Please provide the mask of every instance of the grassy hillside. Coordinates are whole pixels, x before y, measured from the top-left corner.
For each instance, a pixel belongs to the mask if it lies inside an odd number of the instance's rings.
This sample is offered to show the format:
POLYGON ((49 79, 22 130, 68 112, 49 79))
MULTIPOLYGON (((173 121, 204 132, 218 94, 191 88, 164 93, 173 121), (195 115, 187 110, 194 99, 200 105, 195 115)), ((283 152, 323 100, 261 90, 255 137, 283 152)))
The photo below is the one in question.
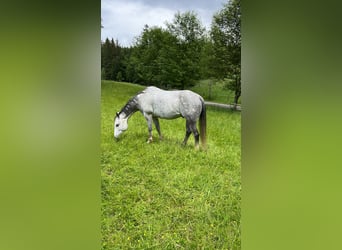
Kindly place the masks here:
MULTIPOLYGON (((211 101, 221 103, 233 103, 234 101, 234 92, 230 90, 227 89, 225 85, 226 83, 223 81, 218 81, 207 79, 209 80, 202 80, 198 82, 195 86, 190 89, 196 92, 202 96, 206 101, 211 101)), ((241 103, 241 98, 239 98, 239 103, 241 103)))
POLYGON ((142 115, 138 112, 131 117, 128 129, 117 142, 113 138, 113 116, 127 101, 131 97, 144 88, 138 85, 108 81, 102 81, 101 108, 101 165, 102 187, 102 249, 240 249, 240 202, 241 190, 240 167, 240 129, 240 113, 208 108, 207 119, 208 149, 204 151, 195 151, 193 135, 189 139, 188 146, 184 147, 180 146, 185 133, 185 120, 180 118, 175 120, 160 120, 161 129, 164 136, 163 142, 158 140, 157 132, 153 129, 155 142, 149 144, 145 143, 148 135, 146 122, 142 115))

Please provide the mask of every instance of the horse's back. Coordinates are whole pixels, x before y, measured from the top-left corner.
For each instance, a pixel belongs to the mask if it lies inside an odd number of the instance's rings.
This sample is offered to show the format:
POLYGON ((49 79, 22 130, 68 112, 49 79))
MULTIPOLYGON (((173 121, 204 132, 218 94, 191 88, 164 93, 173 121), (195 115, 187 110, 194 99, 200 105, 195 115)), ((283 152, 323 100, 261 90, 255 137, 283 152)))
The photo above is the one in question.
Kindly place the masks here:
POLYGON ((188 119, 197 119, 201 112, 202 108, 202 104, 203 98, 199 95, 189 90, 170 90, 172 91, 163 90, 153 86, 150 86, 145 89, 140 99, 142 108, 144 112, 152 113, 157 116, 163 118, 175 118, 181 116, 188 119))
POLYGON ((166 91, 153 86, 150 86, 145 89, 139 97, 139 104, 141 108, 141 112, 150 113, 154 116, 162 118, 171 119, 176 118, 181 116, 179 108, 179 103, 178 96, 172 91, 166 91))
POLYGON ((183 98, 181 99, 186 100, 201 101, 203 98, 201 96, 194 92, 189 90, 166 90, 160 89, 154 86, 148 86, 143 92, 151 94, 158 98, 165 98, 168 100, 171 98, 183 98))

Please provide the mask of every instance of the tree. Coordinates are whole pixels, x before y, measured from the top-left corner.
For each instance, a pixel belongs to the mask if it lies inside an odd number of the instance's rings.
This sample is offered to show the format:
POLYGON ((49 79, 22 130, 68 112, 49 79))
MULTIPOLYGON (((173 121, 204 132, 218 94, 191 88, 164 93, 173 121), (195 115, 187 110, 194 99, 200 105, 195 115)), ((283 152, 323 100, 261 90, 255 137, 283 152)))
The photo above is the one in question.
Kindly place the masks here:
POLYGON ((214 45, 213 49, 214 55, 214 59, 212 62, 212 67, 218 79, 229 78, 227 88, 235 92, 234 102, 236 105, 241 94, 241 9, 240 0, 232 0, 224 5, 223 9, 214 15, 211 27, 211 35, 214 45))
POLYGON ((176 13, 172 23, 167 23, 168 30, 177 40, 177 55, 175 55, 175 58, 179 58, 179 63, 178 63, 180 71, 180 87, 183 89, 194 84, 194 82, 200 78, 201 69, 200 65, 201 53, 204 42, 204 32, 205 30, 194 12, 189 12, 181 13, 176 13))
POLYGON ((121 81, 123 78, 123 74, 125 71, 124 59, 126 50, 120 46, 118 40, 114 41, 113 39, 110 40, 107 38, 104 43, 101 44, 101 75, 102 79, 114 80, 118 80, 116 76, 121 76, 121 81), (118 73, 121 72, 120 74, 118 73))
POLYGON ((101 44, 101 67, 102 75, 103 79, 112 79, 111 74, 112 76, 113 64, 113 48, 111 41, 107 38, 104 43, 101 44))
POLYGON ((201 72, 200 77, 201 79, 205 79, 214 78, 215 74, 215 73, 211 67, 213 60, 214 62, 213 43, 209 36, 208 38, 207 35, 204 40, 201 52, 200 61, 200 68, 201 66, 200 74, 201 72))
POLYGON ((161 87, 171 87, 177 86, 180 81, 180 69, 178 63, 177 40, 170 32, 159 27, 153 27, 151 28, 146 25, 141 35, 137 40, 136 44, 129 61, 128 69, 134 69, 137 82, 147 85, 153 85, 161 87))

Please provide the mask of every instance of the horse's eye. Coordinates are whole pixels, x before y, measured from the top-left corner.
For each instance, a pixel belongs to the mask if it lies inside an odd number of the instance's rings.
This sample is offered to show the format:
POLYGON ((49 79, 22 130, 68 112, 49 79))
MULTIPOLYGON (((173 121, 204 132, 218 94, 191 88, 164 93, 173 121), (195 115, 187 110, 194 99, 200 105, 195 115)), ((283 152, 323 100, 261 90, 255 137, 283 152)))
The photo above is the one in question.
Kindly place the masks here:
POLYGON ((117 127, 119 127, 119 124, 114 125, 117 127))

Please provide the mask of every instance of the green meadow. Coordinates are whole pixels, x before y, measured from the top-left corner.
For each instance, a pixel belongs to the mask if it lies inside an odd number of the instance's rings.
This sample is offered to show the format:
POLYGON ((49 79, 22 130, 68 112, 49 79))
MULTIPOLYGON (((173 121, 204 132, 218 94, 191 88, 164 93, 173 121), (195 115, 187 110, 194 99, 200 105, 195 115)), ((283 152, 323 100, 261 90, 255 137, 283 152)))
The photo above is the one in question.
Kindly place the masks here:
POLYGON ((207 107, 207 149, 196 151, 194 147, 194 139, 191 134, 187 146, 180 146, 185 134, 185 120, 181 118, 173 120, 159 120, 164 139, 159 140, 156 130, 153 128, 154 143, 146 144, 148 134, 146 121, 140 112, 135 113, 128 122, 128 130, 116 141, 113 136, 113 120, 115 113, 121 109, 132 96, 146 87, 139 85, 109 81, 102 81, 101 106, 101 215, 102 249, 241 249, 241 230, 240 226, 241 202, 241 113, 207 107))

